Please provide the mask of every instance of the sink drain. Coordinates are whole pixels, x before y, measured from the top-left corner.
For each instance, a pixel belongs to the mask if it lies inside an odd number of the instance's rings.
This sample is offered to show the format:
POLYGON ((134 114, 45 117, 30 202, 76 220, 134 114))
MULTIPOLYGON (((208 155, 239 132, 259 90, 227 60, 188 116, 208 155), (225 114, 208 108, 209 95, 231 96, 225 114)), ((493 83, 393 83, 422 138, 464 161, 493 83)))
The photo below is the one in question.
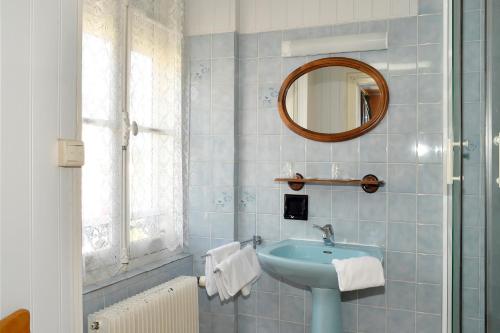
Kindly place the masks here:
POLYGON ((328 251, 326 250, 324 251, 323 252, 323 253, 328 254, 332 254, 332 251, 328 251))

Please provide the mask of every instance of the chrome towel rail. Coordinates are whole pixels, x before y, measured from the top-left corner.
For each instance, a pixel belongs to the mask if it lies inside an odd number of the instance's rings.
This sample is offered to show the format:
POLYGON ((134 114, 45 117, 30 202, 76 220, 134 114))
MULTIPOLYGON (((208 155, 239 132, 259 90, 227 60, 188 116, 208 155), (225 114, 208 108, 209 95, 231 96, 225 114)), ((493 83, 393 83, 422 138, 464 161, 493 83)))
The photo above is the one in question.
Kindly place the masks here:
MULTIPOLYGON (((257 247, 257 245, 261 245, 262 243, 262 237, 258 235, 254 235, 252 238, 247 240, 243 241, 240 242, 241 245, 245 245, 249 243, 251 243, 253 244, 253 248, 256 249, 257 247)), ((200 257, 204 258, 208 256, 208 254, 205 254, 200 257)))

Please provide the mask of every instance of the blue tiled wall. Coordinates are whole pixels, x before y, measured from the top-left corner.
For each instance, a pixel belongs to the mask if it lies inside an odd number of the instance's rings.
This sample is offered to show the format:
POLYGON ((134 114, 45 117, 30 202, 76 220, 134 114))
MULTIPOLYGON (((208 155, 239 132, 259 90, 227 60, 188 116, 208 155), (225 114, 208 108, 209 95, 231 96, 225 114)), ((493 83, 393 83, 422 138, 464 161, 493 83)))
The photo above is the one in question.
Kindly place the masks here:
POLYGON ((105 287, 84 293, 83 298, 83 333, 88 332, 88 324, 87 319, 88 315, 106 307, 158 285, 168 281, 179 276, 189 276, 193 275, 193 263, 192 256, 183 256, 182 258, 161 266, 155 269, 135 275, 105 287))
MULTIPOLYGON (((236 106, 237 96, 236 92, 238 71, 237 60, 236 33, 226 33, 211 36, 193 37, 189 39, 188 44, 190 63, 190 126, 189 228, 190 232, 189 249, 194 256, 194 271, 196 275, 204 275, 204 263, 201 256, 209 249, 235 240, 236 221, 235 217, 237 160, 236 155, 236 106)), ((200 290, 200 332, 233 332, 236 324, 236 307, 234 301, 222 305, 217 297, 208 299, 204 290, 200 290)))
MULTIPOLYGON (((291 237, 319 239, 321 235, 311 225, 333 223, 337 241, 377 245, 385 248, 387 287, 343 294, 344 332, 441 332, 443 172, 442 155, 442 81, 442 24, 441 1, 421 1, 420 16, 386 21, 365 22, 306 29, 237 35, 227 34, 193 37, 189 39, 191 63, 191 155, 190 209, 191 243, 194 253, 200 254, 210 247, 231 240, 232 231, 240 241, 258 233, 268 243, 291 237), (360 138, 338 143, 323 143, 306 140, 289 131, 281 122, 277 110, 277 95, 283 80, 294 68, 319 57, 281 58, 280 53, 281 40, 380 31, 389 32, 389 50, 340 54, 362 60, 375 67, 384 75, 390 87, 391 101, 387 116, 377 128, 360 138), (375 194, 366 194, 357 188, 345 187, 307 186, 300 192, 310 195, 310 217, 308 221, 289 221, 282 218, 283 194, 292 192, 288 187, 273 182, 287 163, 293 163, 295 171, 311 177, 331 177, 332 163, 337 165, 343 177, 356 177, 371 173, 386 181, 388 185, 375 194), (217 120, 214 105, 220 98, 213 95, 222 95, 234 102, 234 113, 223 114, 231 118, 222 124, 225 140, 234 143, 234 170, 217 164, 221 150, 214 142, 219 135, 214 132, 217 120), (234 182, 225 185, 224 189, 235 189, 229 202, 236 211, 226 211, 217 205, 219 192, 216 174, 230 174, 234 182), (232 56, 230 43, 235 40, 232 56), (223 86, 216 83, 227 78, 223 86), (226 69, 234 65, 234 73, 226 69)), ((237 331, 242 333, 309 332, 311 300, 310 291, 276 280, 264 273, 249 298, 239 298, 236 307, 231 303, 222 306, 216 299, 209 301, 202 297, 202 332, 224 333, 237 331), (238 314, 236 322, 232 316, 235 310, 238 314)), ((195 270, 201 273, 203 262, 195 256, 195 270)))

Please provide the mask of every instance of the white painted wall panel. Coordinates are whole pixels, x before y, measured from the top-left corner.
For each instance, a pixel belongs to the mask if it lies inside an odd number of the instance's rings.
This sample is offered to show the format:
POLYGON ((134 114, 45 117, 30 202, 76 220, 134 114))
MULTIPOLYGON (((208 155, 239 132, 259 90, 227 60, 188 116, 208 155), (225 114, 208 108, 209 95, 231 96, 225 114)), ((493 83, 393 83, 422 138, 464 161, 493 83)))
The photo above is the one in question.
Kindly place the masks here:
POLYGON ((279 30, 286 25, 286 13, 283 9, 286 4, 287 0, 271 0, 271 13, 272 23, 271 30, 279 30))
POLYGON ((223 32, 231 32, 237 30, 241 33, 253 33, 266 31, 292 29, 344 23, 400 17, 413 16, 417 14, 417 0, 186 0, 186 30, 188 35, 198 35, 223 32))
POLYGON ((185 0, 185 13, 184 11, 185 19, 185 24, 184 28, 187 35, 195 35, 199 34, 198 31, 199 31, 198 26, 196 19, 197 15, 197 10, 199 10, 199 6, 197 6, 196 1, 198 0, 185 0))
MULTIPOLYGON (((75 257, 81 254, 81 226, 79 218, 80 214, 80 202, 74 198, 79 197, 79 186, 74 186, 80 178, 75 176, 80 174, 80 169, 60 169, 59 178, 59 250, 58 248, 60 273, 61 304, 71 305, 61 307, 59 327, 61 332, 68 328, 72 332, 77 332, 82 326, 81 306, 73 308, 75 293, 81 291, 80 280, 80 262, 75 262, 71 249, 76 252, 75 257)), ((78 25, 74 24, 78 16, 79 10, 77 1, 61 1, 61 42, 59 50, 59 102, 58 115, 59 119, 58 126, 59 138, 77 138, 78 128, 78 114, 75 109, 79 94, 77 81, 79 64, 79 40, 75 37, 79 35, 78 25)))
MULTIPOLYGON (((286 12, 286 29, 292 29, 304 26, 304 0, 288 0, 284 9, 286 12)), ((256 16, 261 15, 257 11, 256 16)))
POLYGON ((418 15, 418 0, 410 0, 410 16, 413 16, 418 15))
POLYGON ((49 332, 54 329, 52 324, 60 322, 60 280, 58 262, 59 227, 58 214, 58 194, 59 188, 58 169, 55 163, 57 157, 55 148, 58 136, 58 64, 59 60, 58 49, 60 45, 59 22, 59 0, 33 0, 32 33, 32 70, 31 74, 33 131, 32 142, 33 151, 32 172, 33 181, 32 188, 33 207, 32 226, 32 296, 33 300, 32 311, 32 325, 40 332, 49 332))
POLYGON ((0 1, 2 16, 0 20, 2 27, 1 41, 2 45, 2 73, 1 140, 1 159, 2 168, 0 177, 1 181, 1 213, 0 220, 2 232, 0 241, 1 253, 0 263, 2 276, 1 281, 2 285, 0 299, 2 316, 20 307, 31 307, 32 302, 31 285, 32 276, 31 271, 31 218, 32 214, 31 199, 31 125, 30 42, 30 35, 31 29, 30 20, 31 4, 29 0, 0 1), (15 38, 11 35, 15 32, 15 38))
POLYGON ((185 23, 184 30, 185 34, 190 35, 195 35, 196 31, 195 27, 196 23, 194 19, 194 13, 196 9, 196 7, 194 3, 195 0, 185 0, 185 9, 184 13, 185 17, 185 23))
POLYGON ((274 13, 272 7, 273 2, 268 0, 255 0, 255 12, 261 14, 256 17, 256 26, 260 30, 264 31, 268 31, 273 30, 273 24, 272 20, 274 13))
POLYGON ((395 17, 402 16, 409 16, 410 14, 410 0, 392 0, 390 1, 391 15, 395 17))
POLYGON ((242 31, 252 31, 252 32, 257 30, 256 25, 256 0, 240 0, 239 7, 239 30, 242 31))
MULTIPOLYGON (((1 123, 2 118, 1 113, 2 115, 2 80, 0 79, 0 156, 1 158, 2 144, 2 121, 1 123)), ((3 46, 1 42, 2 38, 2 25, 0 21, 0 78, 2 77, 2 46, 3 46)), ((2 266, 0 263, 0 295, 2 295, 2 275, 3 277, 2 270, 2 266)), ((2 164, 0 158, 0 189, 2 186, 1 178, 2 170, 2 164)), ((1 196, 1 189, 0 192, 0 220, 2 215, 1 196)), ((2 223, 0 223, 0 243, 2 240, 2 223)), ((0 244, 0 258, 2 258, 2 247, 0 244)), ((0 4, 0 19, 2 16, 2 7, 0 4)), ((0 313, 2 313, 2 303, 0 299, 0 313)))
POLYGON ((373 9, 373 0, 359 0, 358 3, 358 19, 361 20, 368 20, 371 18, 373 9))
POLYGON ((234 31, 235 27, 233 23, 234 21, 235 8, 234 7, 234 0, 213 0, 214 19, 212 20, 213 28, 213 33, 227 32, 229 30, 234 31))
POLYGON ((357 17, 357 0, 337 0, 337 22, 342 23, 347 22, 351 22, 356 21, 357 17))
MULTIPOLYGON (((215 33, 219 33, 235 31, 236 27, 238 4, 238 0, 185 0, 185 31, 187 35, 195 35, 215 33)), ((241 0, 242 4, 246 0, 241 0)))
MULTIPOLYGON (((214 32, 213 27, 213 23, 216 18, 215 15, 214 4, 214 0, 198 0, 197 5, 200 9, 198 12, 199 15, 197 19, 199 20, 199 29, 202 31, 208 31, 212 34, 214 32)), ((230 29, 229 25, 226 29, 230 29)))
POLYGON ((73 200, 74 171, 56 167, 56 146, 58 137, 74 138, 76 134, 77 96, 78 0, 24 0, 20 1, 2 1, 0 11, 1 33, 0 37, 1 53, 0 70, 2 74, 0 88, 0 158, 2 167, 0 173, 0 317, 20 308, 28 308, 32 315, 32 333, 53 332, 57 333, 80 332, 71 325, 75 317, 74 298, 81 298, 81 287, 73 284, 73 276, 78 276, 80 269, 79 260, 73 256, 73 249, 78 248, 80 233, 73 200))
POLYGON ((314 26, 319 25, 317 21, 320 13, 320 0, 309 0, 305 3, 304 8, 304 10, 303 14, 304 18, 303 20, 304 22, 304 26, 314 26))
POLYGON ((385 18, 390 17, 391 10, 390 9, 390 0, 373 0, 372 11, 372 15, 370 16, 374 19, 381 19, 385 18))
POLYGON ((320 5, 319 3, 320 8, 319 19, 318 18, 319 25, 326 25, 333 24, 337 22, 337 0, 320 0, 320 5))

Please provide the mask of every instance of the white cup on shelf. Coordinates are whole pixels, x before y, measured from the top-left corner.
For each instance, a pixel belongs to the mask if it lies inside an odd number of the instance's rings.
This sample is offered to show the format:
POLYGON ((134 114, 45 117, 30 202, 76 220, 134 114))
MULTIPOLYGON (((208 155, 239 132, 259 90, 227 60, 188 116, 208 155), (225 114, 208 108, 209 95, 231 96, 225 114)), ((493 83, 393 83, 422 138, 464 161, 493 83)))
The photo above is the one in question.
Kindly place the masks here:
POLYGON ((295 178, 295 166, 293 162, 284 162, 281 169, 281 177, 284 178, 295 178))

